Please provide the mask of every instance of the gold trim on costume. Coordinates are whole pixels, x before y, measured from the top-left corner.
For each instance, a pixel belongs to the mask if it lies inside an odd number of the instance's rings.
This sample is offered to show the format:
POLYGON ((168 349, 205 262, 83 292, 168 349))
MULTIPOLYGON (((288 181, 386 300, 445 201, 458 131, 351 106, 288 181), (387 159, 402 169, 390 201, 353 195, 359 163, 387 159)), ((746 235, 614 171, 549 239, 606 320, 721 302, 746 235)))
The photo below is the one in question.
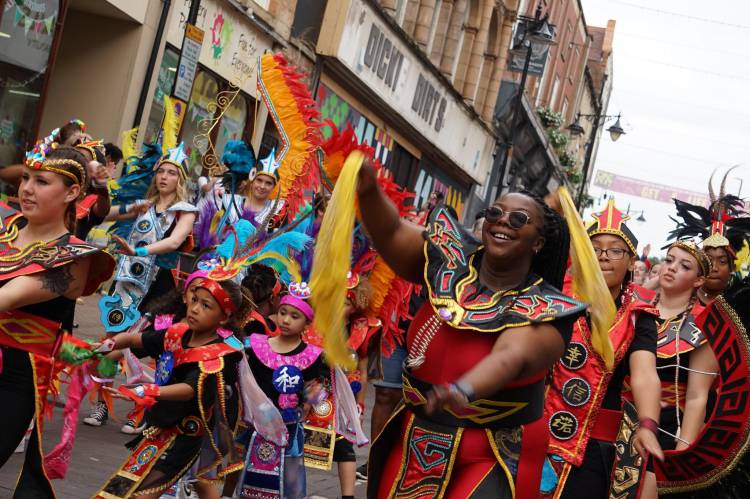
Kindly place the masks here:
POLYGON ((76 184, 80 186, 86 183, 86 174, 82 165, 76 160, 60 158, 61 159, 45 159, 44 161, 35 163, 32 169, 48 171, 68 177, 76 184), (71 166, 77 169, 80 174, 80 178, 73 173, 60 167, 64 166, 71 166))
POLYGON ((516 495, 515 483, 515 479, 505 463, 500 453, 496 442, 493 434, 491 430, 487 428, 485 430, 490 446, 497 461, 505 473, 509 484, 511 488, 512 498, 515 499, 516 495))

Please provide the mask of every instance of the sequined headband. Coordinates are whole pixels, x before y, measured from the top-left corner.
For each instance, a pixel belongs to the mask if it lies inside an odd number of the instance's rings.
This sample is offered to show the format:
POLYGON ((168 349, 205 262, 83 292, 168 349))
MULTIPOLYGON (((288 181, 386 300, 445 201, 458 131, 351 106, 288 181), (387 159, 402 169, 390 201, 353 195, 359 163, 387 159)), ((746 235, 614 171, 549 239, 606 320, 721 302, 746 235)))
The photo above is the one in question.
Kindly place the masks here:
POLYGON ((82 186, 85 182, 86 178, 85 171, 81 164, 75 160, 62 158, 64 159, 46 159, 42 161, 35 161, 28 165, 30 168, 38 170, 44 170, 59 174, 67 177, 74 181, 77 185, 82 186), (65 166, 71 166, 76 168, 80 175, 80 179, 71 171, 61 168, 65 166))
POLYGON ((700 266, 703 276, 708 276, 711 270, 711 261, 705 253, 704 251, 697 247, 694 243, 687 241, 678 241, 673 243, 669 247, 669 249, 676 247, 690 253, 700 266))
POLYGON ((204 278, 198 286, 198 288, 202 288, 207 290, 212 295, 226 315, 230 315, 236 311, 236 307, 229 296, 219 283, 210 279, 204 278))
MULTIPOLYGON (((85 142, 75 145, 75 148, 83 149, 89 152, 92 157, 92 161, 98 161, 96 152, 98 148, 103 147, 103 141, 91 141, 89 142, 85 142)), ((100 154, 104 154, 99 150, 100 154)))

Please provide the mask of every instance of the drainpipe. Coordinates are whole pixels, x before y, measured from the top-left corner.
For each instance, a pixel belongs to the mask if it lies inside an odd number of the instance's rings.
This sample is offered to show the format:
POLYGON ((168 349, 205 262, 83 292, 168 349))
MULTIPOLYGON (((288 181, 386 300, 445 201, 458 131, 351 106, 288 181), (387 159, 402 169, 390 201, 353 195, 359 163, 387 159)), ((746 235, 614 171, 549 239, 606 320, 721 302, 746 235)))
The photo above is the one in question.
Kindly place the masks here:
POLYGON ((133 124, 133 127, 138 127, 141 121, 147 98, 151 81, 153 76, 154 68, 161 44, 167 19, 170 11, 171 0, 162 0, 162 9, 156 33, 144 79, 137 106, 133 124))

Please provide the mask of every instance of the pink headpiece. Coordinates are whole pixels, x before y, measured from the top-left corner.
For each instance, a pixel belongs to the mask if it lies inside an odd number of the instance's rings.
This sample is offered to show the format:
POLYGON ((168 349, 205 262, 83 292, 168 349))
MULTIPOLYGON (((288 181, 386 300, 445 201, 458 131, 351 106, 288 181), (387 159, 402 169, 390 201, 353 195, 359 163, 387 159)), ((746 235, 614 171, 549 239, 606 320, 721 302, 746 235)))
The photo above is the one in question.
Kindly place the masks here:
POLYGON ((312 307, 305 301, 310 298, 311 292, 309 285, 304 282, 300 283, 291 283, 288 288, 288 294, 282 297, 280 301, 280 305, 289 305, 299 310, 308 320, 313 321, 314 313, 312 307))
POLYGON ((187 292, 189 286, 192 281, 198 278, 205 278, 208 274, 208 270, 197 270, 192 273, 188 275, 184 282, 183 287, 183 292, 187 292))

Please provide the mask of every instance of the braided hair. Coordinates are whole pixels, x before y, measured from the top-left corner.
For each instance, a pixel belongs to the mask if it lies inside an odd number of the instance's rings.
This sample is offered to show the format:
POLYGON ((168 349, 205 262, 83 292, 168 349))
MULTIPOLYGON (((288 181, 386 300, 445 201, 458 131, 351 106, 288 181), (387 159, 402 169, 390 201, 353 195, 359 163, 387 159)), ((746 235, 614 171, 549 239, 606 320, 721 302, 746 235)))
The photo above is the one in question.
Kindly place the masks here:
POLYGON ((532 257, 531 271, 542 278, 549 284, 559 289, 562 288, 568 261, 570 242, 570 235, 564 219, 554 210, 546 204, 543 198, 531 191, 521 191, 520 193, 534 200, 543 216, 543 224, 539 232, 545 240, 544 247, 532 257))

